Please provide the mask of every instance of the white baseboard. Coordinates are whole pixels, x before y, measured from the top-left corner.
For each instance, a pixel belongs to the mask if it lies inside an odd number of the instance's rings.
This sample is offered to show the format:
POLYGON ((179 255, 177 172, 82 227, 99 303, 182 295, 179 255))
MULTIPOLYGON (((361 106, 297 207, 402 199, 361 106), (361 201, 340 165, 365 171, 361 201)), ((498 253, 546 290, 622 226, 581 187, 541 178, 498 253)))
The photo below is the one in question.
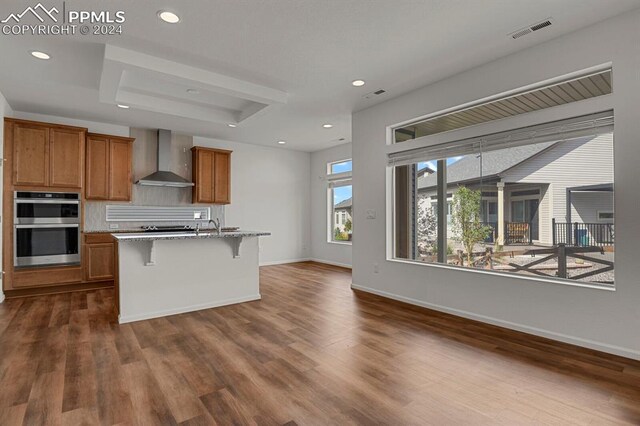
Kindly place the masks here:
POLYGON ((142 314, 125 316, 121 315, 118 316, 118 320, 120 324, 155 318, 207 309, 224 306, 257 300, 261 300, 261 294, 253 295, 239 298, 229 299, 208 303, 193 305, 177 308, 159 311, 150 312, 142 314))
POLYGON ((262 262, 259 263, 259 266, 268 266, 279 265, 283 264, 294 263, 310 261, 312 259, 308 258, 300 258, 298 259, 290 259, 274 261, 262 262))
POLYGON ((260 262, 259 266, 269 266, 285 264, 303 262, 311 261, 319 263, 351 269, 353 269, 351 265, 321 259, 313 258, 301 258, 299 259, 291 259, 278 261, 260 262))
POLYGON ((352 283, 351 288, 357 290, 374 294, 391 299, 462 317, 502 327, 535 335, 566 343, 637 360, 640 360, 640 351, 629 348, 622 347, 564 334, 525 325, 502 320, 491 317, 427 302, 379 290, 359 285, 352 283))
POLYGON ((326 264, 345 268, 350 269, 352 269, 352 265, 321 259, 313 258, 309 259, 309 260, 314 262, 326 264))

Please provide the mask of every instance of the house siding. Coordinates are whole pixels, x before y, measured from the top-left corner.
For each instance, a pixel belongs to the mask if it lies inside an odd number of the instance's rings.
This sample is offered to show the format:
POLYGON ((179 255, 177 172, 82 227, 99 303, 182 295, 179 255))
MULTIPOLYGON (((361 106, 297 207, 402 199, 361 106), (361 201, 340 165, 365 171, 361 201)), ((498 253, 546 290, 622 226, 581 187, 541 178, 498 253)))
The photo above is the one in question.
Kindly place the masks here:
MULTIPOLYGON (((550 183, 548 192, 548 196, 541 193, 541 209, 550 208, 549 214, 541 210, 540 215, 546 217, 540 228, 541 242, 551 243, 551 219, 561 222, 566 221, 566 189, 570 187, 608 183, 613 183, 614 162, 613 155, 613 134, 607 134, 587 139, 579 139, 560 143, 546 151, 507 171, 503 175, 504 182, 533 183, 550 183), (545 207, 545 198, 548 198, 549 207, 545 207)), ((592 194, 573 193, 572 222, 597 222, 596 214, 598 210, 613 210, 613 193, 601 192, 592 194)))

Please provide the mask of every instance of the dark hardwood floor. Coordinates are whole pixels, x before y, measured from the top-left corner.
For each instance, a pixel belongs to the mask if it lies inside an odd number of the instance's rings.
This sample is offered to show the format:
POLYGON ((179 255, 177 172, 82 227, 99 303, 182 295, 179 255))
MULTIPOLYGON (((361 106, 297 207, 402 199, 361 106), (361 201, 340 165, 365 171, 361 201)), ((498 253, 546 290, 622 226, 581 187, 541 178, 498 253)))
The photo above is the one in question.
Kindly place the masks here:
POLYGON ((387 424, 391 425, 420 424, 448 425, 457 424, 560 424, 640 424, 640 363, 419 308, 350 290, 351 275, 345 270, 310 262, 261 268, 262 301, 243 304, 118 326, 112 313, 113 291, 106 290, 9 300, 0 306, 0 425, 113 424, 167 425, 246 424, 387 424))

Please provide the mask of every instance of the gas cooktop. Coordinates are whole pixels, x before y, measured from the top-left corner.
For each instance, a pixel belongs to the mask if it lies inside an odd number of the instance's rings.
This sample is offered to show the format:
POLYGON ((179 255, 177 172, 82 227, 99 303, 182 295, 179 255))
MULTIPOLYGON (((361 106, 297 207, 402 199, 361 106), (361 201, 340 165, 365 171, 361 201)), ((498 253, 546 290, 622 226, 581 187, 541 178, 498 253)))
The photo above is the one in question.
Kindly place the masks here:
POLYGON ((187 225, 181 226, 177 225, 171 226, 161 226, 150 225, 146 226, 141 226, 143 232, 176 232, 195 231, 195 228, 191 227, 187 225))

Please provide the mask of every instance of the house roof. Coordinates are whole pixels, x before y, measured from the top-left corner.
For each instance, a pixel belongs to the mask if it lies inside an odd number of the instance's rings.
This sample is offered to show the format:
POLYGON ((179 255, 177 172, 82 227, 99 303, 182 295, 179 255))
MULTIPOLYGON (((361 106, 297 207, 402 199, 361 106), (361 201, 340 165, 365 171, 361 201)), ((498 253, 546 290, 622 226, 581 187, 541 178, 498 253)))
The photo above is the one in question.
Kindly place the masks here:
MULTIPOLYGON (((447 166, 447 183, 449 184, 479 180, 482 174, 483 179, 488 179, 498 176, 505 171, 533 157, 556 143, 557 142, 547 142, 485 152, 482 156, 483 158, 481 171, 479 155, 475 154, 466 155, 456 162, 447 166)), ((425 176, 418 178, 418 189, 422 189, 433 188, 437 186, 437 173, 425 176)))
POLYGON ((426 165, 419 169, 418 169, 416 173, 419 175, 424 174, 430 174, 435 172, 436 171, 426 165))
POLYGON ((346 199, 339 203, 334 206, 334 209, 347 209, 352 207, 352 199, 351 197, 347 199, 346 199))

